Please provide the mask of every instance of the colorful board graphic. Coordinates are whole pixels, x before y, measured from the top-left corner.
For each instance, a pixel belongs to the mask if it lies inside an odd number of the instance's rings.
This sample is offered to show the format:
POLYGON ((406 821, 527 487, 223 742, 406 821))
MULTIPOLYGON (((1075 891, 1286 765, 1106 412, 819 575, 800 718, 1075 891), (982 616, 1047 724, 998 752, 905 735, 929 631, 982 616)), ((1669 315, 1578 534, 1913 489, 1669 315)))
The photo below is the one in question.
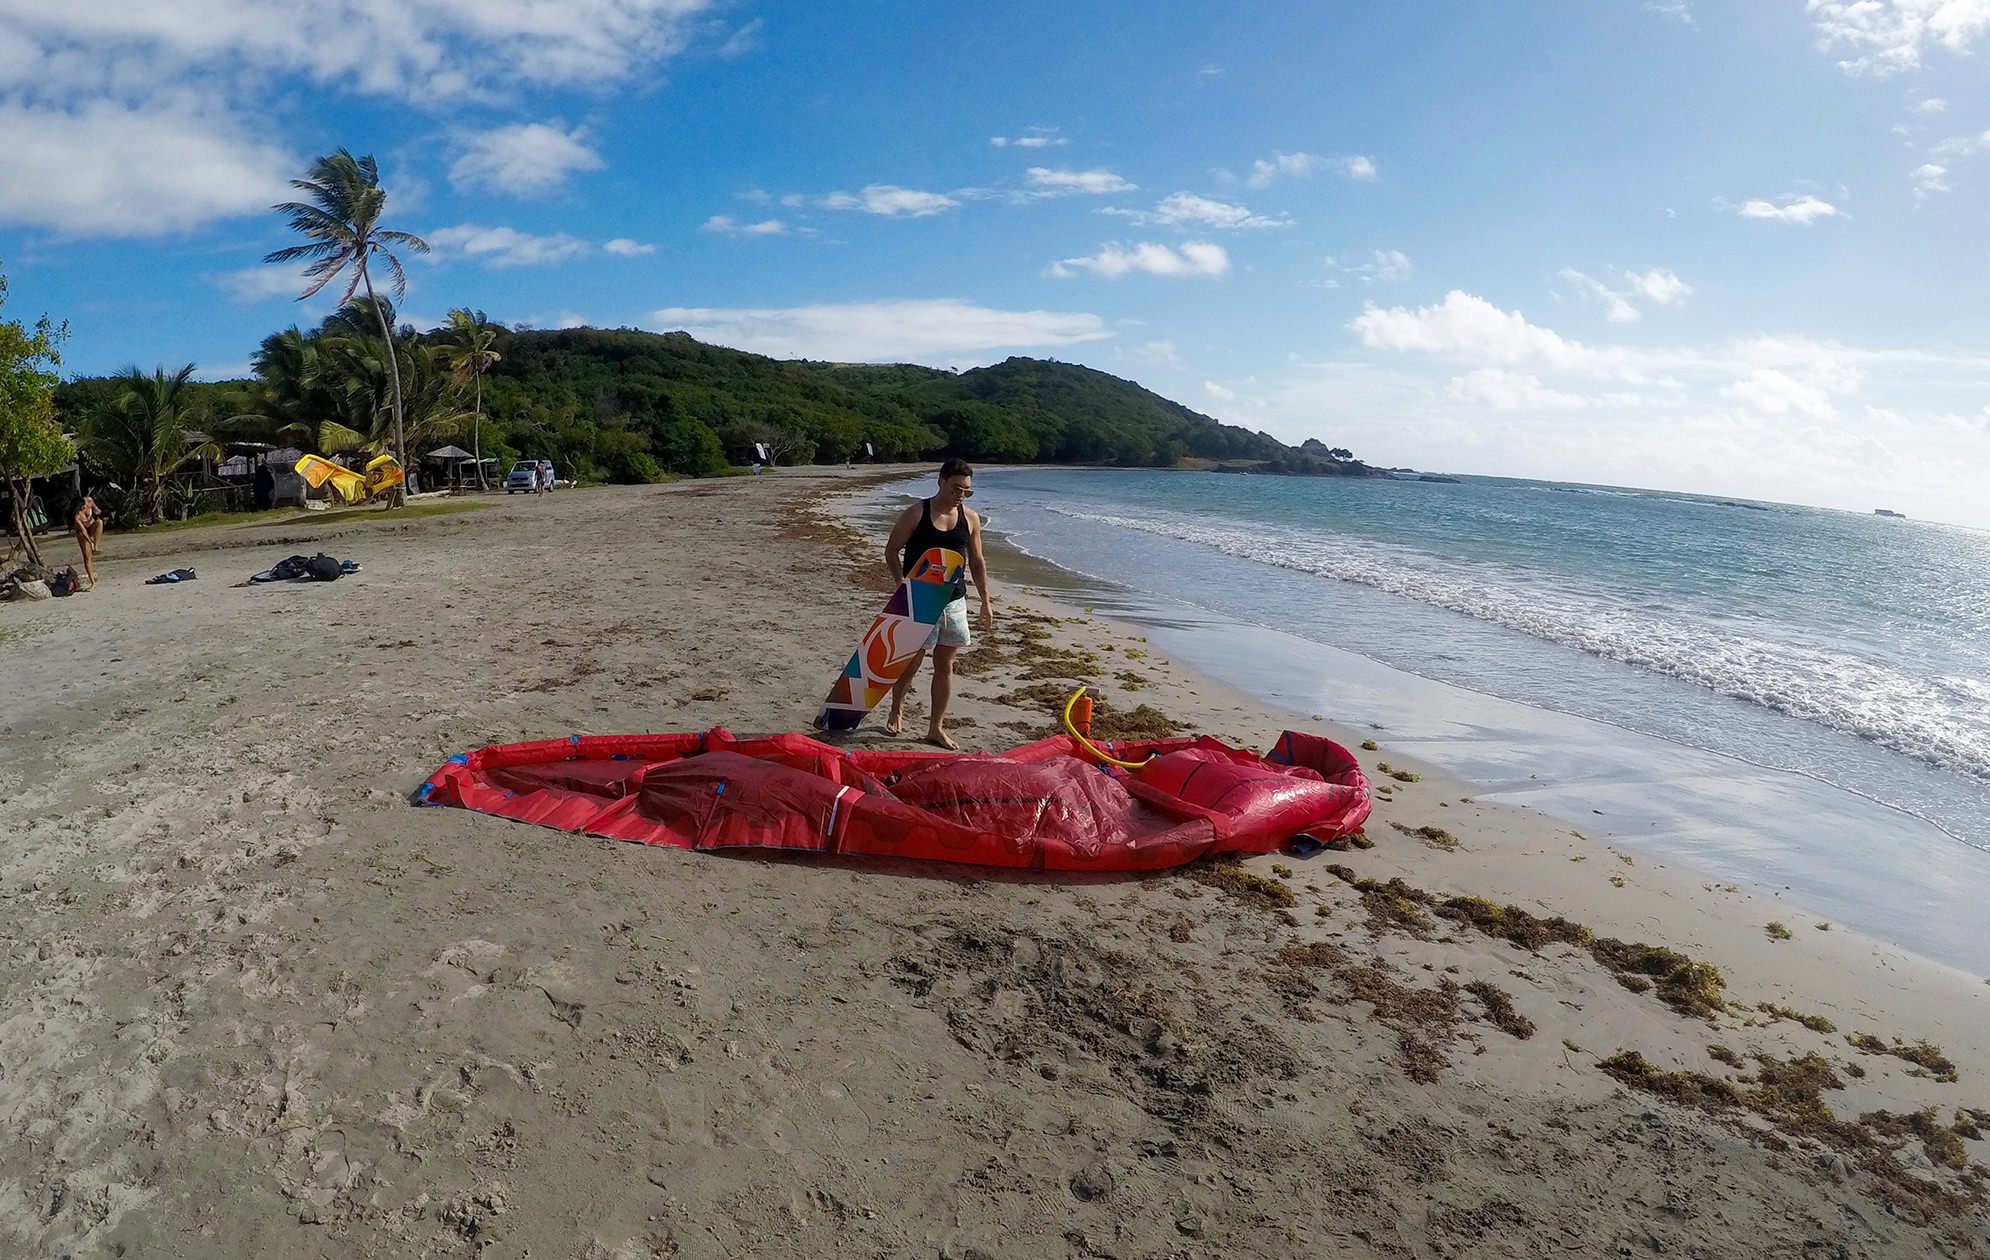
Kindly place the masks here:
POLYGON ((934 547, 918 558, 867 631, 833 686, 815 723, 820 730, 853 730, 889 691, 920 651, 959 586, 966 559, 960 552, 934 547))

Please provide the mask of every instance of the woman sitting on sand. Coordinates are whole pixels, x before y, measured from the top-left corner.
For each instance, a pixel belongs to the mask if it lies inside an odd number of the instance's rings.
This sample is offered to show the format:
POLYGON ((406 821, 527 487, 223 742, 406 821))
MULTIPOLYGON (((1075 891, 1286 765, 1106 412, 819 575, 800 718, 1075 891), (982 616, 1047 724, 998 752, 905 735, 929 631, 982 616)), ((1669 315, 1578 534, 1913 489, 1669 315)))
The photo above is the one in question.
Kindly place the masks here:
POLYGON ((71 518, 74 535, 81 551, 88 586, 84 589, 93 589, 95 582, 93 559, 94 552, 100 548, 104 530, 104 515, 92 496, 86 495, 71 518))

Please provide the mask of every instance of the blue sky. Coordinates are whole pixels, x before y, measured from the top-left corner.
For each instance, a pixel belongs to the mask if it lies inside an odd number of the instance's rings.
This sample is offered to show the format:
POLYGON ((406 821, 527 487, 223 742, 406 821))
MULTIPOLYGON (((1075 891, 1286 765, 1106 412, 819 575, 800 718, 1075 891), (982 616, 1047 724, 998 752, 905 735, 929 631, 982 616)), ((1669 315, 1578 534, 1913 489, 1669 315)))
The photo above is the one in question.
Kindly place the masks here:
POLYGON ((1309 4, 822 4, 630 0, 0 0, 0 257, 13 284, 7 315, 67 318, 71 371, 198 362, 209 376, 239 370, 262 335, 325 309, 289 301, 302 286, 256 260, 289 241, 270 206, 315 155, 339 145, 378 156, 390 194, 387 222, 429 238, 435 256, 411 263, 406 315, 425 324, 464 304, 511 323, 673 328, 771 354, 968 366, 1022 353, 1090 364, 1288 441, 1315 435, 1383 464, 1674 488, 1913 514, 1990 528, 1990 329, 1983 211, 1990 182, 1990 0, 1309 4))

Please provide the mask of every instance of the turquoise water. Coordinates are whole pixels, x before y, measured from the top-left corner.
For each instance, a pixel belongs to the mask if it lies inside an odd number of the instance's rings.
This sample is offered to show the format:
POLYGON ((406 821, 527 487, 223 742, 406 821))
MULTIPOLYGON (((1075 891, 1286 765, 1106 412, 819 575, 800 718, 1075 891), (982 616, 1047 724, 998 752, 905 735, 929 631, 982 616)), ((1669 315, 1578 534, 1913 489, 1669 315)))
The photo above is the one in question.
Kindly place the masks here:
POLYGON ((1990 535, 1906 520, 1650 491, 1485 478, 1449 483, 1103 471, 988 470, 979 481, 991 527, 1031 554, 1144 594, 1356 652, 1402 671, 1556 713, 1570 714, 1809 779, 1921 819, 1974 848, 1990 849, 1990 535))

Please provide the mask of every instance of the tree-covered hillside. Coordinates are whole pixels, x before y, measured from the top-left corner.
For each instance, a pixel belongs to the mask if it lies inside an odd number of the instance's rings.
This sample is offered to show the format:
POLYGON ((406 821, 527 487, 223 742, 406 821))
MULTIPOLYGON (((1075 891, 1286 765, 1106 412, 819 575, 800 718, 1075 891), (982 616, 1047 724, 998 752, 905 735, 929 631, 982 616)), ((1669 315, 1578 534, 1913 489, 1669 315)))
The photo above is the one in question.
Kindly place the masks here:
MULTIPOLYGON (((552 459, 565 477, 626 482, 652 481, 669 472, 706 477, 769 455, 778 463, 840 462, 853 456, 893 462, 960 456, 990 463, 1043 462, 1205 468, 1343 476, 1377 475, 1346 451, 1311 439, 1298 448, 1195 412, 1126 380, 1080 366, 1022 357, 961 373, 916 366, 784 361, 699 342, 686 334, 594 329, 519 332, 459 310, 449 326, 427 333, 395 327, 391 355, 375 328, 396 323, 391 307, 357 299, 313 329, 275 332, 257 349, 252 380, 185 386, 174 410, 189 431, 220 442, 259 442, 342 459, 392 449, 393 366, 397 367, 407 448, 414 456, 451 442, 506 464, 519 457, 552 459)), ((58 387, 54 405, 65 426, 80 434, 109 432, 130 409, 131 380, 81 377, 58 387)), ((84 441, 85 462, 118 485, 145 481, 144 470, 121 464, 108 443, 84 441)))
POLYGON ((699 342, 684 333, 578 330, 501 332, 493 348, 502 356, 488 378, 487 406, 509 445, 532 455, 518 440, 585 429, 619 435, 611 447, 641 434, 658 463, 698 474, 714 459, 750 462, 756 441, 775 449, 781 462, 838 462, 870 444, 877 459, 957 456, 988 462, 1062 462, 1152 466, 1234 464, 1267 471, 1336 475, 1371 475, 1374 470, 1315 441, 1296 449, 1260 433, 1221 423, 1120 378, 1085 367, 1023 357, 959 374, 911 365, 860 365, 778 360, 699 342))

